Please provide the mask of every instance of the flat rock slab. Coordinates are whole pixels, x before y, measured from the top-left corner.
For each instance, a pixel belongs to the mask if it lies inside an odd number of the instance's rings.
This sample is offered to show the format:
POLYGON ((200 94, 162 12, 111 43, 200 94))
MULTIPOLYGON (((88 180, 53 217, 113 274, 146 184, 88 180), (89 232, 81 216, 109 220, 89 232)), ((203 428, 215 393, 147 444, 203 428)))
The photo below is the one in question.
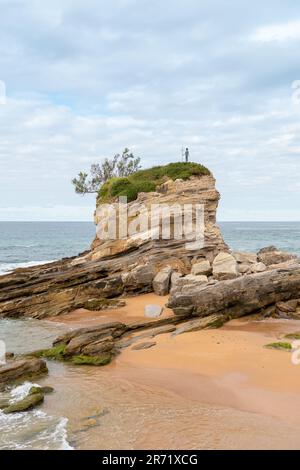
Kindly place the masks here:
POLYGON ((152 341, 154 342, 146 342, 140 343, 136 345, 131 348, 133 350, 139 350, 148 349, 156 345, 156 342, 152 341))
POLYGON ((160 317, 164 309, 164 308, 158 305, 146 305, 144 309, 144 313, 145 317, 150 318, 156 318, 160 317))
POLYGON ((5 384, 11 382, 24 378, 26 378, 46 373, 48 372, 47 366, 45 361, 41 359, 37 358, 24 358, 15 360, 8 363, 0 367, 0 386, 5 384))

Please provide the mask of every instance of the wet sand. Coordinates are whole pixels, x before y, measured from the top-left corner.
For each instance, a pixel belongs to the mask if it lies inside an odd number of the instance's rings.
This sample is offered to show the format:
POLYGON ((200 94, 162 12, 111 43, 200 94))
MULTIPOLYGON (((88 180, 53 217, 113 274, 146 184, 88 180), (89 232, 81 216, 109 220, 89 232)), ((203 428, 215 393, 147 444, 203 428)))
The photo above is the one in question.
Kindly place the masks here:
MULTIPOLYGON (((112 321, 120 321, 126 324, 135 322, 136 321, 143 321, 147 320, 144 315, 144 305, 151 304, 159 305, 165 308, 160 318, 165 318, 173 315, 173 311, 165 307, 168 300, 168 296, 157 296, 152 293, 142 295, 125 299, 126 304, 124 307, 92 312, 84 309, 78 309, 70 313, 52 318, 48 321, 62 323, 75 328, 91 326, 112 321)), ((151 322, 153 319, 149 319, 151 322)))
MULTIPOLYGON (((170 334, 155 337, 156 346, 150 349, 137 351, 127 348, 108 366, 99 371, 92 368, 83 368, 82 372, 88 375, 95 390, 105 376, 108 383, 125 389, 121 399, 115 390, 115 404, 121 416, 127 401, 130 408, 136 400, 145 401, 144 424, 154 428, 162 436, 162 428, 177 429, 177 433, 158 439, 146 432, 137 435, 130 443, 122 436, 119 442, 121 448, 163 447, 170 448, 197 448, 202 444, 202 448, 300 448, 300 366, 292 365, 290 352, 270 350, 263 347, 268 343, 280 340, 287 333, 300 331, 300 321, 274 320, 256 321, 250 318, 231 321, 218 330, 204 330, 180 335, 175 337, 170 334), (179 415, 175 411, 171 422, 159 418, 172 402, 179 415), (210 438, 205 437, 205 429, 199 430, 201 416, 206 416, 207 428, 210 438), (217 414, 223 423, 219 423, 214 434, 217 414), (154 402, 156 411, 149 412, 154 402), (183 419, 182 411, 190 420, 183 419), (182 436, 186 438, 177 439, 175 435, 182 436)), ((131 321, 144 319, 144 304, 151 303, 163 305, 168 299, 149 294, 129 299, 125 308, 89 313, 81 310, 55 319, 71 326, 84 326, 110 320, 131 321)), ((86 441, 77 445, 82 448, 103 448, 95 427, 84 433, 86 441)), ((134 429, 134 423, 127 423, 125 418, 123 425, 134 429)), ((166 310, 163 315, 171 315, 170 311, 166 310)), ((113 444, 109 439, 109 445, 114 449, 113 444)))

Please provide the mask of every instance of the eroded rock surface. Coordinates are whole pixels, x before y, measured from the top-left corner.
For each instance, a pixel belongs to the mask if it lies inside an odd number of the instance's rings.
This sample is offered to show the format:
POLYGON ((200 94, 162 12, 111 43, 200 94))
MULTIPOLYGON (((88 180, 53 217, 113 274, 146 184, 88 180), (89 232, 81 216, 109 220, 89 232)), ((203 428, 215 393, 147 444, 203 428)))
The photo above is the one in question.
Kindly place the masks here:
POLYGON ((0 386, 7 384, 7 383, 14 382, 21 379, 25 379, 37 376, 48 372, 47 366, 44 360, 37 358, 31 357, 33 358, 25 358, 17 359, 8 363, 4 365, 0 366, 0 386))

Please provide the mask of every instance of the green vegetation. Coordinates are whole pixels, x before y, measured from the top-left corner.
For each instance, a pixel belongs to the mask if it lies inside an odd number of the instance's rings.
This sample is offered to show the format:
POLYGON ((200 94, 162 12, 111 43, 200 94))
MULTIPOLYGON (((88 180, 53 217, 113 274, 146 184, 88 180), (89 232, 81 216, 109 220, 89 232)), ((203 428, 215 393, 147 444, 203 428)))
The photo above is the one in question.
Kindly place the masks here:
POLYGON ((27 395, 24 399, 18 401, 4 408, 3 411, 6 414, 14 413, 19 412, 23 412, 33 408, 40 404, 44 401, 44 395, 41 393, 34 393, 36 394, 31 394, 27 395))
POLYGON ((98 356, 93 356, 79 355, 75 356, 71 359, 72 363, 76 364, 77 365, 89 365, 100 366, 104 366, 110 363, 113 356, 109 353, 103 353, 102 355, 98 356))
POLYGON ((54 390, 54 388, 49 386, 42 386, 44 387, 38 386, 32 386, 29 391, 29 395, 35 394, 39 393, 38 394, 42 393, 43 394, 48 394, 53 392, 54 390))
POLYGON ((148 192, 155 191, 157 186, 161 184, 168 179, 174 180, 179 179, 186 180, 193 176, 209 175, 210 173, 207 168, 200 164, 190 162, 188 163, 177 162, 162 166, 158 166, 143 170, 140 170, 126 177, 122 177, 120 178, 114 177, 108 180, 101 188, 98 193, 98 202, 101 203, 109 202, 118 197, 125 196, 127 197, 128 203, 136 199, 139 192, 148 192))
POLYGON ((76 193, 82 195, 90 193, 97 193, 102 185, 107 181, 114 177, 126 177, 131 174, 136 172, 141 168, 140 163, 140 157, 135 157, 133 153, 129 151, 126 147, 121 154, 117 154, 112 158, 107 158, 100 164, 91 164, 90 175, 88 173, 81 171, 76 178, 72 180, 76 193))
POLYGON ((271 343, 266 345, 265 347, 268 348, 282 350, 288 351, 292 351, 292 347, 290 343, 286 342, 274 342, 276 343, 271 343))
MULTIPOLYGON (((31 356, 40 357, 50 360, 53 360, 70 362, 77 365, 89 365, 102 366, 106 365, 110 363, 112 359, 112 354, 108 353, 104 353, 100 355, 96 356, 78 355, 73 356, 69 356, 65 353, 66 345, 64 344, 60 344, 49 349, 45 349, 36 351, 30 354, 31 356)), ((40 391, 44 393, 50 393, 49 387, 45 388, 49 391, 43 391, 43 387, 36 387, 37 390, 32 390, 31 393, 37 393, 40 391)))
POLYGON ((287 339, 296 340, 300 340, 300 333, 293 333, 285 335, 286 340, 287 339))
POLYGON ((65 360, 65 350, 66 346, 65 344, 61 344, 51 348, 39 350, 29 354, 32 356, 39 357, 40 357, 52 360, 65 360))

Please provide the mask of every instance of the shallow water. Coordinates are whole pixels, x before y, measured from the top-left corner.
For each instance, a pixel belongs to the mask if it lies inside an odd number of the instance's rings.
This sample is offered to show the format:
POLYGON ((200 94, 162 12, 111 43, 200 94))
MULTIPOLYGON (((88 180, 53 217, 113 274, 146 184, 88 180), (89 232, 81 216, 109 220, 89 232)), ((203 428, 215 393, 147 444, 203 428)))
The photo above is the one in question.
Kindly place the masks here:
MULTIPOLYGON (((109 366, 102 368, 69 365, 64 363, 48 362, 49 375, 35 381, 39 384, 47 384, 55 387, 55 393, 46 396, 44 404, 32 411, 6 416, 0 412, 0 449, 150 449, 161 448, 172 449, 269 448, 280 448, 283 442, 282 435, 286 436, 284 442, 286 447, 296 448, 300 446, 300 436, 299 429, 292 428, 277 419, 232 409, 205 404, 179 396, 171 391, 147 383, 142 380, 136 381, 134 375, 117 360, 109 366)), ((0 338, 6 341, 8 350, 20 352, 50 345, 53 339, 66 327, 48 322, 33 320, 0 320, 0 338)), ((5 392, 2 396, 9 396, 13 400, 24 395, 32 383, 26 383, 21 386, 5 392)), ((178 380, 182 380, 179 371, 178 380)))

